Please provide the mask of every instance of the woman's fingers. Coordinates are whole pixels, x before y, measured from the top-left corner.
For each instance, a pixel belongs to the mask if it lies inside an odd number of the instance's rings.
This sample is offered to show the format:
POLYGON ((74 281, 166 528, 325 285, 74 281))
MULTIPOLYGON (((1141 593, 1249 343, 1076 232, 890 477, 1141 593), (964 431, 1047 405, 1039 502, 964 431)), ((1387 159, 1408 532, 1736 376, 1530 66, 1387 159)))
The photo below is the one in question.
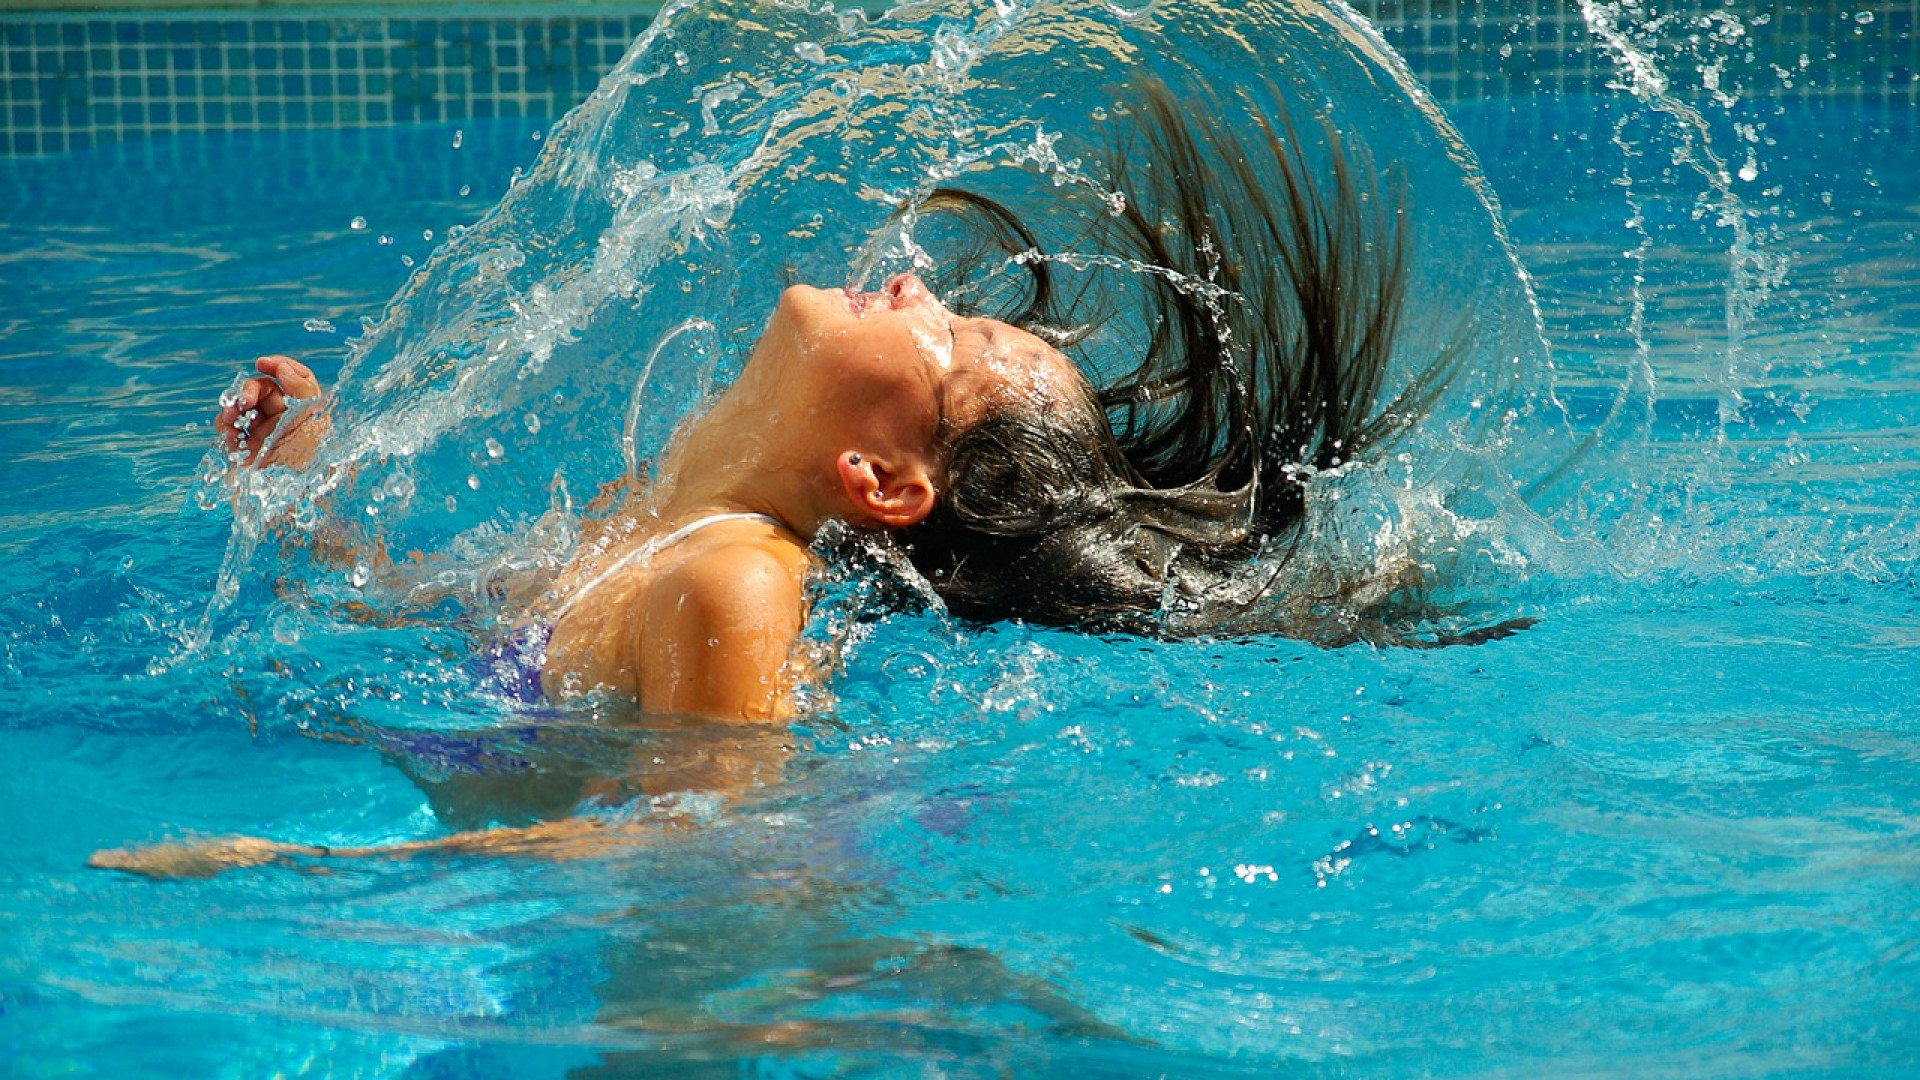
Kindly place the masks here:
POLYGON ((247 379, 215 418, 229 453, 246 450, 246 462, 251 464, 292 401, 316 397, 321 394, 321 385, 309 367, 289 356, 275 354, 257 358, 254 366, 259 376, 247 379))
POLYGON ((318 380, 306 365, 285 355, 275 354, 259 358, 255 364, 256 370, 274 380, 287 397, 302 399, 320 395, 321 389, 318 380))

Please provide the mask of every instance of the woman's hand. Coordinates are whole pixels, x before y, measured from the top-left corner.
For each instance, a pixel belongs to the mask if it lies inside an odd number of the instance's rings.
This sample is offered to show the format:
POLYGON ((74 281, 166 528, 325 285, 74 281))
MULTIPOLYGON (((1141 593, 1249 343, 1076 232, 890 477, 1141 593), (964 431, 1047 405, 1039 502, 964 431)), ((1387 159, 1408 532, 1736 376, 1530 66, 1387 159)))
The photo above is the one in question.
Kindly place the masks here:
POLYGON ((321 396, 321 385, 310 369, 303 364, 282 354, 260 357, 254 364, 260 375, 246 380, 235 398, 223 406, 215 419, 229 453, 244 451, 243 464, 303 466, 309 462, 325 424, 302 424, 288 431, 263 460, 259 453, 282 421, 293 402, 321 396))

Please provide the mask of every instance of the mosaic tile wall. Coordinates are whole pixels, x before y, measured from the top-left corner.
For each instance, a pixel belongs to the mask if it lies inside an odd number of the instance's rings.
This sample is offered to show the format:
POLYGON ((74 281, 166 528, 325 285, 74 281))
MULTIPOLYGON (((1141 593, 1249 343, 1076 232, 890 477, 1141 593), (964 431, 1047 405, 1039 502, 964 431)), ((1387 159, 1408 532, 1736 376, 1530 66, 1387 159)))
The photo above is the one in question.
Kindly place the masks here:
MULTIPOLYGON (((364 127, 502 117, 556 118, 587 92, 650 21, 652 5, 638 4, 615 13, 409 18, 372 10, 364 14, 18 13, 0 15, 0 155, 62 154, 101 142, 180 132, 364 127)), ((1740 11, 1748 28, 1739 48, 1756 52, 1741 93, 1808 95, 1879 104, 1920 104, 1920 0, 1813 1, 1743 0, 1734 7, 1705 0, 1639 0, 1636 23, 1658 18, 1663 42, 1726 34, 1725 12, 1740 11)), ((1595 46, 1575 0, 1355 0, 1442 102, 1506 95, 1602 92, 1614 66, 1595 46)), ((1705 94, 1704 78, 1684 54, 1674 66, 1677 92, 1705 94)))
POLYGON ((349 127, 523 116, 555 119, 585 96, 652 20, 649 13, 601 17, 410 19, 380 15, 329 18, 206 14, 0 16, 0 154, 62 153, 106 140, 178 132, 349 127))

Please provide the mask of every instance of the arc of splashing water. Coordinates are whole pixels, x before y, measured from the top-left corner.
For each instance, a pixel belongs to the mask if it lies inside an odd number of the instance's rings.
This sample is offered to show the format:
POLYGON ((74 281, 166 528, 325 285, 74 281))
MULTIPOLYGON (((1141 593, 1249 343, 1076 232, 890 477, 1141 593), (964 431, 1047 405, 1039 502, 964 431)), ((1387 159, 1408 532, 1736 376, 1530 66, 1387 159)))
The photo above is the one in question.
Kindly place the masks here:
POLYGON ((1785 280, 1790 265, 1786 256, 1763 249, 1750 226, 1754 213, 1733 189, 1731 175, 1723 159, 1714 150, 1709 126, 1700 112, 1675 96, 1655 59, 1636 47, 1619 25, 1615 11, 1596 0, 1578 0, 1587 29, 1613 59, 1625 81, 1625 89, 1651 109, 1672 118, 1684 146, 1675 161, 1688 166, 1708 184, 1719 224, 1732 230, 1733 240, 1728 252, 1729 276, 1725 299, 1727 355, 1718 389, 1717 444, 1726 444, 1730 426, 1741 421, 1746 401, 1742 391, 1747 379, 1744 341, 1746 329, 1760 302, 1785 280))

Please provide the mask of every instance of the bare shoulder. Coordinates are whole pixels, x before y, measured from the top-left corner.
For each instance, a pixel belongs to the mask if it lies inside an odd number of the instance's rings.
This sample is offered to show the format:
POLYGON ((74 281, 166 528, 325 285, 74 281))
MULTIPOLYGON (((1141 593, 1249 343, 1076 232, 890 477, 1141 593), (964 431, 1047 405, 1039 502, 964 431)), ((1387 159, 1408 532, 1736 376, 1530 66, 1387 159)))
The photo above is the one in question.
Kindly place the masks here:
POLYGON ((807 549, 783 537, 768 535, 764 528, 760 531, 739 530, 689 542, 684 552, 660 569, 653 588, 657 603, 664 601, 690 614, 701 614, 715 619, 733 618, 753 620, 760 616, 775 616, 803 607, 806 578, 813 562, 807 549))
POLYGON ((662 568, 647 592, 645 628, 639 648, 640 699, 647 710, 749 719, 774 717, 785 714, 795 677, 789 661, 807 618, 805 582, 812 561, 806 549, 788 539, 737 532, 705 538, 662 568))

